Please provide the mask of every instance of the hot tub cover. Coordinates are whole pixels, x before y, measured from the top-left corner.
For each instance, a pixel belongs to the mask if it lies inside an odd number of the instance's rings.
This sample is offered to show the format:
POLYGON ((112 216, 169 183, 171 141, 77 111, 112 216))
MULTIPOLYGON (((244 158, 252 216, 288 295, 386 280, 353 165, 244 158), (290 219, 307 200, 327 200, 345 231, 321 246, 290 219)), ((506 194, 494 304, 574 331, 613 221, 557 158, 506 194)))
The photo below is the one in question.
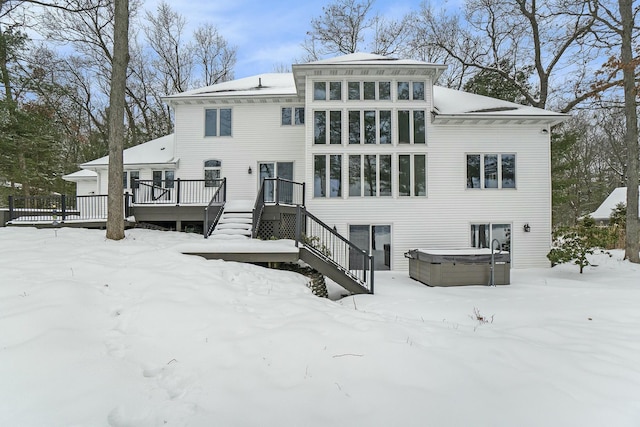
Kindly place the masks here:
MULTIPOLYGON (((487 248, 439 249, 431 249, 419 248, 411 250, 404 255, 408 258, 431 263, 445 263, 478 264, 491 263, 491 250, 487 248)), ((509 252, 501 251, 502 252, 494 251, 494 262, 510 262, 510 256, 509 252)))

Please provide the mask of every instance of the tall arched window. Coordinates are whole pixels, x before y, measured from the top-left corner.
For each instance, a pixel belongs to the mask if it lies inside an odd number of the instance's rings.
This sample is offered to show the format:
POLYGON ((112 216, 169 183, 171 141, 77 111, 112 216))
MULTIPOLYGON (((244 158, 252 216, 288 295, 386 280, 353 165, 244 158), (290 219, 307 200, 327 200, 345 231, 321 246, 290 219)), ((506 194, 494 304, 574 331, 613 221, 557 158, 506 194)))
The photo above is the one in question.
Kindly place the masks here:
POLYGON ((216 187, 220 185, 218 181, 221 177, 221 161, 217 160, 206 160, 204 163, 204 171, 205 187, 216 187))

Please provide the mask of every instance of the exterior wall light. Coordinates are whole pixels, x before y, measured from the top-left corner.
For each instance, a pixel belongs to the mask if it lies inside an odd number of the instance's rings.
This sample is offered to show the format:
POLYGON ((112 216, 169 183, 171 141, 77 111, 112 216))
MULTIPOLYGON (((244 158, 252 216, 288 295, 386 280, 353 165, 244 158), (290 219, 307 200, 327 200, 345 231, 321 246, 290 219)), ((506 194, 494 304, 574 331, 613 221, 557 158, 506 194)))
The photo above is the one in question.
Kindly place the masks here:
POLYGON ((525 233, 526 232, 529 233, 531 229, 529 224, 527 223, 525 223, 523 227, 525 233))
POLYGON ((250 165, 248 168, 248 174, 251 175, 252 173, 252 169, 250 165))

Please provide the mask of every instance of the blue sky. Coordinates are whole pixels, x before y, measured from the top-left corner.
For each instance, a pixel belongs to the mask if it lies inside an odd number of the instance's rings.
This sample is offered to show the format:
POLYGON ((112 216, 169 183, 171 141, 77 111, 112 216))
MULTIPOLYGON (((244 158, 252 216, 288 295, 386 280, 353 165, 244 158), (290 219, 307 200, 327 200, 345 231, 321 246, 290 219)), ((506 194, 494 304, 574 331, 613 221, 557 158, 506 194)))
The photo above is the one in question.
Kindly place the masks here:
MULTIPOLYGON (((239 78, 266 72, 272 72, 277 64, 290 64, 304 53, 300 46, 309 28, 312 18, 322 15, 322 8, 331 2, 324 0, 282 1, 274 0, 230 0, 222 1, 200 0, 169 0, 168 4, 186 18, 190 29, 208 21, 213 23, 224 37, 233 45, 237 46, 237 62, 234 77, 239 78)), ((375 11, 388 18, 400 17, 410 10, 418 10, 422 0, 376 0, 373 7, 375 11)), ((147 0, 144 4, 144 9, 155 10, 158 0, 147 0)))

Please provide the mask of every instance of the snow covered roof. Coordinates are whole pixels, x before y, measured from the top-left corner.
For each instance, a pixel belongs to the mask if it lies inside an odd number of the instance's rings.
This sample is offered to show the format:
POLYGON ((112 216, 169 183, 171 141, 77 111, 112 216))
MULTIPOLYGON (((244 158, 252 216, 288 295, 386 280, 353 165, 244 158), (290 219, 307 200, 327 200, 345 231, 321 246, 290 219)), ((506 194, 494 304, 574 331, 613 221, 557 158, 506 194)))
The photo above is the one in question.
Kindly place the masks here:
POLYGON ((90 170, 83 169, 76 172, 69 174, 63 176, 62 178, 67 181, 76 182, 82 180, 88 180, 97 179, 97 172, 90 170))
MULTIPOLYGON (((178 162, 174 157, 174 134, 170 134, 127 149, 123 151, 123 161, 124 165, 170 164, 178 162)), ((82 163, 81 168, 87 168, 107 166, 109 163, 109 155, 83 164, 82 163)))
POLYGON ((209 98, 214 97, 227 97, 231 96, 238 97, 271 96, 293 96, 297 97, 297 94, 292 73, 265 73, 257 75, 230 81, 224 82, 201 88, 169 96, 162 98, 166 101, 170 101, 187 97, 192 98, 205 97, 209 98))
POLYGON ((416 65, 420 66, 431 65, 443 67, 443 64, 433 64, 411 59, 401 59, 380 55, 368 53, 354 53, 307 63, 298 65, 312 66, 321 65, 365 65, 369 66, 392 65, 416 65))
MULTIPOLYGON (((613 209, 620 203, 626 204, 626 199, 627 187, 619 187, 614 189, 604 201, 597 209, 597 210, 590 214, 595 220, 603 221, 604 220, 609 220, 611 214, 613 209)), ((639 218, 640 216, 640 207, 639 209, 639 218)))
POLYGON ((550 119, 553 122, 560 122, 569 117, 567 114, 558 113, 543 109, 514 103, 498 99, 457 90, 442 87, 438 86, 434 86, 434 118, 443 121, 451 119, 493 117, 499 118, 534 117, 550 119))

